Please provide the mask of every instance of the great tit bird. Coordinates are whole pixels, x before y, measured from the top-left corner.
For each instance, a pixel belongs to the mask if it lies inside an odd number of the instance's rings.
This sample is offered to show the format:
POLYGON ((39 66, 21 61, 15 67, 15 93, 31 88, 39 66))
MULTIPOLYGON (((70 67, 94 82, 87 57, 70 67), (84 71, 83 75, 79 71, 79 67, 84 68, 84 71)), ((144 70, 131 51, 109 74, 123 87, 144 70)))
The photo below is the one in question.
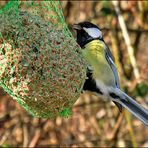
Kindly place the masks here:
POLYGON ((76 31, 77 35, 77 42, 81 48, 85 60, 87 61, 88 65, 86 73, 86 80, 84 84, 83 89, 85 91, 90 91, 100 96, 100 95, 105 98, 110 98, 118 107, 121 112, 122 110, 122 106, 129 110, 132 114, 142 121, 144 124, 148 126, 148 110, 143 107, 133 99, 130 97, 120 89, 120 86, 119 79, 116 67, 114 63, 114 59, 110 50, 103 38, 102 33, 99 28, 95 25, 89 22, 80 22, 82 23, 74 24, 73 27, 76 31))

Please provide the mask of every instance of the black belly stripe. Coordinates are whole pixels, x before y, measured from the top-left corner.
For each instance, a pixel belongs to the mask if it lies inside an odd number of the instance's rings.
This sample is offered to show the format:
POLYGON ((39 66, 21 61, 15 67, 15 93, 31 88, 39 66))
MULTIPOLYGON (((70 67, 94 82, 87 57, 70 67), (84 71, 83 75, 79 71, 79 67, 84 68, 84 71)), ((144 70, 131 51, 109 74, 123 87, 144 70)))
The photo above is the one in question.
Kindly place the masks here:
POLYGON ((89 71, 87 71, 87 78, 89 79, 86 79, 84 84, 83 89, 84 90, 95 92, 99 94, 103 95, 103 94, 99 88, 97 88, 95 80, 92 78, 92 73, 89 71))

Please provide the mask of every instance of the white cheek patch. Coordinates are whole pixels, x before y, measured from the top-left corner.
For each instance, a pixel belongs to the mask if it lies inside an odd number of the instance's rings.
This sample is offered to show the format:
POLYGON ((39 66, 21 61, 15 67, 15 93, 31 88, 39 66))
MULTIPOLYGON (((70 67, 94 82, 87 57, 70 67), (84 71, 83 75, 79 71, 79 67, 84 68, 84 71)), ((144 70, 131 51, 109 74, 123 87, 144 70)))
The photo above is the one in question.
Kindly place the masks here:
POLYGON ((99 29, 95 28, 87 28, 83 27, 83 28, 91 37, 96 38, 102 38, 102 33, 99 29))

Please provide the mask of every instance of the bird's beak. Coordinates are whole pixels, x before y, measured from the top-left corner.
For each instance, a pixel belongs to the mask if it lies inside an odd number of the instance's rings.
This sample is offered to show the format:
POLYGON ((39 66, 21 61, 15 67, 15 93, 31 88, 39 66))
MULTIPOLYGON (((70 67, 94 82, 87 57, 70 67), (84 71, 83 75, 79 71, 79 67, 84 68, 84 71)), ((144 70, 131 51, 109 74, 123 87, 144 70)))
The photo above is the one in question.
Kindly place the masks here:
POLYGON ((80 25, 76 24, 74 24, 73 27, 73 29, 77 30, 81 30, 82 28, 80 25))

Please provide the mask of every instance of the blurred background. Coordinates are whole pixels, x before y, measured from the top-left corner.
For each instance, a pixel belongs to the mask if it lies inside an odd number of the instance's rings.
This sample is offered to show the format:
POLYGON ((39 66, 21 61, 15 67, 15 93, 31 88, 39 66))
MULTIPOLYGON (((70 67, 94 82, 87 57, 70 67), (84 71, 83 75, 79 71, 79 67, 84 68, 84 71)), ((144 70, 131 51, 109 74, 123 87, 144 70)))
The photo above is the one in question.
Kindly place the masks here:
MULTIPOLYGON (((0 88, 0 145, 8 147, 11 146, 28 146, 32 147, 37 146, 67 146, 76 147, 80 146, 91 147, 95 146, 108 147, 148 147, 148 128, 144 125, 127 111, 124 110, 123 113, 119 113, 118 108, 112 103, 93 96, 90 93, 82 94, 73 107, 71 116, 67 118, 58 117, 52 120, 46 119, 34 118, 27 113, 19 104, 0 88)), ((109 46, 115 58, 115 60, 119 73, 121 85, 122 89, 141 104, 147 108, 148 108, 148 21, 148 1, 122 1, 118 2, 98 1, 61 1, 62 7, 66 22, 75 38, 75 33, 72 29, 72 24, 84 21, 89 21, 98 25, 101 29, 104 36, 104 39, 109 46), (117 8, 121 11, 120 16, 117 12, 117 8)), ((0 1, 0 9, 8 2, 4 1, 0 1)))

